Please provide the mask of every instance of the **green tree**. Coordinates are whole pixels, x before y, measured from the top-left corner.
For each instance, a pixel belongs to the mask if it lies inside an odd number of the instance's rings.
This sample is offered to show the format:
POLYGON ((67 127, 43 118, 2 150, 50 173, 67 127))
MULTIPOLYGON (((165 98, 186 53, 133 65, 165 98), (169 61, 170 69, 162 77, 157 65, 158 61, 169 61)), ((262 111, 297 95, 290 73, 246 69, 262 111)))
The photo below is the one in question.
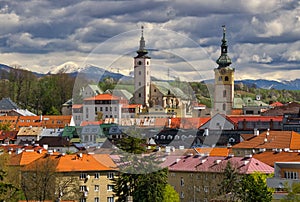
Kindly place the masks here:
POLYGON ((165 188, 167 184, 167 169, 161 169, 159 166, 159 162, 154 154, 145 154, 146 150, 145 146, 146 140, 141 137, 139 131, 131 129, 126 132, 128 136, 120 140, 117 145, 122 152, 120 162, 121 162, 119 167, 121 172, 118 177, 114 181, 114 190, 118 199, 117 201, 120 202, 126 201, 128 196, 132 196, 134 201, 141 201, 150 202, 163 201, 164 196, 165 188))
POLYGON ((287 191, 287 195, 285 196, 284 197, 284 198, 279 201, 284 202, 300 202, 300 183, 292 183, 292 185, 290 186, 287 184, 285 184, 285 190, 287 191))
POLYGON ((180 200, 179 195, 175 190, 170 184, 167 184, 165 188, 163 200, 163 202, 179 202, 180 200))
POLYGON ((230 200, 235 201, 237 197, 237 195, 236 191, 238 190, 239 186, 240 177, 237 171, 232 165, 229 160, 224 170, 224 177, 220 184, 219 185, 219 189, 220 195, 228 195, 230 199, 230 200))
POLYGON ((241 201, 246 202, 251 202, 255 201, 260 202, 268 202, 272 201, 272 191, 268 189, 268 188, 264 179, 263 174, 251 174, 249 175, 243 175, 243 176, 240 182, 240 186, 238 190, 237 194, 241 201))
POLYGON ((9 155, 5 153, 5 154, 0 155, 0 202, 5 201, 18 201, 18 199, 22 199, 22 192, 19 186, 19 173, 17 169, 13 167, 12 168, 7 165, 9 161, 9 155))

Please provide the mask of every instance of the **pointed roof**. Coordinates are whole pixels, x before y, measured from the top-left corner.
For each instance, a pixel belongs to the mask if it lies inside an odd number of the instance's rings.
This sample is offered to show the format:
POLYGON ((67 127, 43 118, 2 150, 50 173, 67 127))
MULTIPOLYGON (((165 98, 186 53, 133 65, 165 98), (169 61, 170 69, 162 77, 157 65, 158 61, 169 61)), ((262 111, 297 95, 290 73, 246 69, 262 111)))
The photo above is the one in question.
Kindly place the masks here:
POLYGON ((0 101, 0 110, 10 110, 19 109, 19 108, 16 103, 15 103, 9 98, 2 98, 0 101))
POLYGON ((221 26, 223 27, 223 35, 221 47, 221 55, 217 60, 216 62, 219 66, 219 68, 224 67, 229 67, 232 62, 228 55, 227 56, 227 51, 228 47, 226 37, 225 38, 226 30, 225 25, 221 26))
POLYGON ((143 34, 144 28, 145 27, 141 26, 141 34, 140 43, 139 50, 137 52, 138 56, 137 54, 136 58, 147 57, 145 58, 149 58, 151 57, 147 56, 148 52, 145 48, 145 42, 143 34))

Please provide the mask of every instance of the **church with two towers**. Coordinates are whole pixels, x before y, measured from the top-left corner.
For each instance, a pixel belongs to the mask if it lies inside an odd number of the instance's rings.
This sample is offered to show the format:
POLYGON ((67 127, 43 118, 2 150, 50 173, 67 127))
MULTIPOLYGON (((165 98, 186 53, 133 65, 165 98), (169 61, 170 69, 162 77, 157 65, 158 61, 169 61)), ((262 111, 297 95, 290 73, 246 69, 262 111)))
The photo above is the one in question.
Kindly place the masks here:
MULTIPOLYGON (((137 55, 134 59, 134 93, 132 102, 136 104, 141 104, 143 107, 145 116, 164 117, 193 117, 193 107, 196 102, 191 96, 185 94, 182 90, 171 85, 167 82, 161 81, 151 81, 151 59, 145 46, 145 40, 142 26, 139 49, 137 51, 137 55)), ((234 94, 234 75, 235 69, 230 66, 232 62, 227 54, 228 48, 226 37, 226 30, 224 25, 223 27, 223 35, 221 47, 221 54, 217 61, 218 67, 214 69, 215 77, 213 105, 212 114, 220 113, 221 114, 231 114, 233 106, 234 94)))

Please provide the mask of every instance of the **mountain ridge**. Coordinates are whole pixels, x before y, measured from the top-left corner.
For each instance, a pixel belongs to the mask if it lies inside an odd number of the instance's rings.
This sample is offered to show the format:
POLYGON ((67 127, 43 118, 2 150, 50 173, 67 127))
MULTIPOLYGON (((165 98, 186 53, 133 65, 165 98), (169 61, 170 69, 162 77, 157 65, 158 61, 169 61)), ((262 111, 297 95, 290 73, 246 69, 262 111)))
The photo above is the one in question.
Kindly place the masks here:
MULTIPOLYGON (((54 74, 65 73, 70 75, 73 77, 77 77, 78 75, 82 75, 90 80, 100 81, 105 78, 108 77, 114 78, 116 80, 128 80, 133 78, 130 76, 126 76, 120 73, 117 73, 106 70, 103 68, 99 67, 89 64, 83 67, 80 66, 74 62, 69 61, 60 65, 51 68, 48 72, 44 74, 31 71, 36 75, 40 77, 45 76, 49 74, 54 74)), ((244 79, 242 80, 236 80, 234 84, 241 84, 246 85, 250 87, 254 87, 263 89, 292 90, 300 90, 300 79, 297 79, 289 81, 285 80, 281 81, 270 80, 264 79, 244 79)), ((5 74, 9 73, 10 70, 14 68, 4 64, 0 64, 0 71, 5 74)), ((200 82, 211 84, 214 82, 214 78, 209 80, 199 81, 200 82)))

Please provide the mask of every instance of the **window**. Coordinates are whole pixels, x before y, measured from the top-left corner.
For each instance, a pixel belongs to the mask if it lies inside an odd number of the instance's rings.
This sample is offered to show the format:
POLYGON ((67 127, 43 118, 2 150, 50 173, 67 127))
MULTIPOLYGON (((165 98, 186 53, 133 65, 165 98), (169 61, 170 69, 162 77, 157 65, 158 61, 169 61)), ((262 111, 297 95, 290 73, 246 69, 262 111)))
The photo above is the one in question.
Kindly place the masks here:
POLYGON ((112 107, 110 107, 110 111, 112 111, 112 107))
POLYGON ((229 81, 229 77, 227 76, 225 76, 225 81, 229 81))
POLYGON ((95 179, 99 179, 100 175, 99 173, 95 173, 94 177, 95 179))
POLYGON ((114 202, 114 197, 107 197, 107 202, 114 202))
POLYGON ((89 112, 88 108, 86 108, 86 118, 88 118, 88 114, 89 112))
POLYGON ((223 107, 223 111, 226 111, 226 104, 224 102, 223 107))
POLYGON ((100 111, 103 111, 103 109, 104 108, 100 107, 100 111))
POLYGON ((86 198, 80 198, 79 202, 86 202, 86 198))
POLYGON ((141 75, 141 71, 139 71, 139 75, 141 75))
POLYGON ((180 184, 182 186, 184 186, 184 181, 183 177, 181 177, 180 184))
POLYGON ((96 192, 100 191, 99 190, 99 185, 95 185, 94 190, 96 192))
POLYGON ((291 179, 298 179, 298 172, 290 171, 285 171, 284 174, 284 178, 291 179))
POLYGON ((84 179, 88 176, 87 175, 86 173, 80 173, 80 179, 84 179))
POLYGON ((105 107, 105 111, 108 111, 108 107, 105 107))
POLYGON ((227 93, 225 89, 223 92, 223 97, 226 97, 227 95, 227 93))
POLYGON ((80 186, 80 191, 82 192, 87 191, 87 187, 85 186, 80 186))
POLYGON ((138 61, 138 65, 142 65, 142 61, 138 61))
POLYGON ((99 200, 100 202, 99 197, 95 197, 94 200, 94 202, 99 202, 99 200))
POLYGON ((219 76, 218 80, 221 81, 222 81, 222 76, 219 76))
POLYGON ((180 198, 183 199, 184 197, 184 192, 181 192, 180 194, 180 198))
POLYGON ((204 188, 204 192, 207 193, 209 190, 208 186, 205 186, 204 188))
POLYGON ((141 82, 139 82, 139 86, 141 86, 141 82))
POLYGON ((113 191, 114 185, 107 185, 107 191, 113 191))
POLYGON ((117 107, 114 107, 114 111, 117 111, 117 107))
POLYGON ((114 173, 112 172, 108 172, 107 175, 108 180, 109 179, 113 179, 114 177, 114 173))
POLYGON ((97 107, 95 107, 95 112, 97 112, 97 107))
POLYGON ((141 93, 139 93, 139 97, 141 97, 141 93))

